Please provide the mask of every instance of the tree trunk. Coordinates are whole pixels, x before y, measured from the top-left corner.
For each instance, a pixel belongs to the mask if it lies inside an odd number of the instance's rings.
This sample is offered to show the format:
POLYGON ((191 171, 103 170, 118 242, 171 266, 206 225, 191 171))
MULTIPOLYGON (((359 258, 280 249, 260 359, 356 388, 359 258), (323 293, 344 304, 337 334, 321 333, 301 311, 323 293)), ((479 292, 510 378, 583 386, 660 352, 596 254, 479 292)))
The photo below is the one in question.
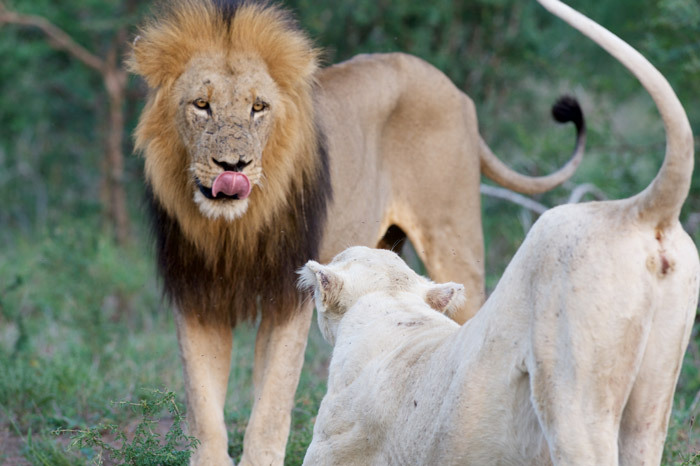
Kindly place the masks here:
MULTIPOLYGON (((54 48, 65 51, 83 63, 101 74, 108 97, 108 123, 104 158, 101 164, 102 178, 100 190, 100 197, 104 214, 113 232, 115 239, 120 246, 129 242, 130 232, 130 222, 127 208, 126 193, 124 182, 124 159, 122 142, 124 127, 124 106, 127 75, 119 61, 121 47, 126 41, 127 32, 124 26, 118 28, 106 59, 93 54, 76 42, 64 31, 40 16, 19 14, 8 10, 0 0, 0 24, 8 23, 39 28, 49 38, 49 42, 54 48)), ((134 11, 135 6, 134 0, 130 0, 127 4, 128 12, 134 11)))
POLYGON ((122 141, 124 130, 124 110, 126 75, 125 71, 120 67, 117 58, 119 45, 124 34, 120 29, 117 35, 105 61, 103 76, 104 82, 108 95, 108 113, 109 111, 106 146, 107 172, 103 173, 108 195, 108 205, 103 206, 108 215, 117 243, 122 246, 130 240, 130 221, 128 213, 124 176, 124 158, 122 141))

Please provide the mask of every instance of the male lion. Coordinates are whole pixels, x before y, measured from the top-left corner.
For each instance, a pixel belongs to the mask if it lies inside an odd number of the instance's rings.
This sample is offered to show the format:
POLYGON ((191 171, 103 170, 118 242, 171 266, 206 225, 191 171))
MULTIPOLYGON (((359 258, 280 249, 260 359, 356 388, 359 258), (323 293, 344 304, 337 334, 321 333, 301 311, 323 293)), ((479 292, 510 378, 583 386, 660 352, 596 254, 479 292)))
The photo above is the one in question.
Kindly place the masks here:
POLYGON ((666 158, 659 174, 644 192, 625 200, 562 206, 548 211, 534 225, 491 296, 478 313, 461 327, 434 310, 449 311, 463 299, 463 287, 453 283, 437 285, 417 275, 392 252, 353 246, 339 255, 326 267, 311 260, 301 272, 301 286, 313 288, 321 331, 334 348, 328 378, 328 391, 321 404, 304 464, 333 466, 414 465, 658 465, 661 459, 675 387, 696 312, 700 275, 699 253, 677 218, 688 192, 693 168, 693 136, 684 111, 666 80, 637 52, 602 27, 555 0, 539 0, 546 7, 606 49, 632 71, 651 94, 661 113, 667 132, 666 158))
POLYGON ((176 0, 144 25, 133 46, 129 67, 144 78, 151 90, 136 131, 136 148, 144 154, 146 179, 151 197, 158 263, 166 293, 175 304, 179 345, 184 368, 190 433, 202 441, 192 460, 196 465, 229 464, 223 409, 230 365, 232 326, 261 315, 254 355, 255 402, 244 440, 243 464, 282 464, 294 398, 313 308, 303 303, 295 286, 295 270, 310 259, 328 260, 347 245, 390 245, 406 232, 434 279, 465 282, 470 298, 455 316, 459 322, 468 319, 483 302, 483 250, 480 217, 479 181, 481 172, 510 188, 524 192, 542 192, 569 178, 580 161, 585 136, 579 106, 564 107, 564 120, 575 121, 579 133, 574 158, 553 176, 534 179, 518 175, 501 164, 480 139, 474 104, 439 71, 417 58, 402 54, 364 56, 319 71, 318 51, 283 10, 273 5, 217 0, 176 0))

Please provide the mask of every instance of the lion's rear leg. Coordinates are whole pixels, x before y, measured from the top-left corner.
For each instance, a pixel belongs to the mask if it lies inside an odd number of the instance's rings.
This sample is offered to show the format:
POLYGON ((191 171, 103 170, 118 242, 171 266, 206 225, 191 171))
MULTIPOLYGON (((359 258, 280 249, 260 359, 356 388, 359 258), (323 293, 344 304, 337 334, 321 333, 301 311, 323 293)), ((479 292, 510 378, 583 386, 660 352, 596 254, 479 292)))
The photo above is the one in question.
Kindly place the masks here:
POLYGON ((233 465, 232 461, 228 455, 227 431, 224 421, 224 407, 231 361, 232 331, 229 326, 202 325, 196 317, 189 317, 176 312, 177 332, 184 372, 185 385, 187 397, 187 417, 190 435, 194 436, 201 442, 190 461, 192 466, 212 466, 233 465))
POLYGON ((658 360, 659 364, 653 363, 641 369, 637 381, 626 406, 620 427, 620 464, 624 466, 641 465, 658 465, 662 457, 675 385, 677 372, 668 370, 679 366, 678 358, 667 358, 668 348, 661 347, 652 349, 654 353, 658 348, 662 356, 658 360))
MULTIPOLYGON (((546 272, 536 272, 531 275, 557 277, 552 280, 545 278, 529 282, 532 287, 530 302, 533 307, 530 334, 530 353, 525 358, 531 384, 531 401, 545 437, 555 466, 582 465, 618 466, 620 451, 618 435, 624 403, 632 389, 639 366, 646 339, 644 327, 645 316, 637 316, 644 311, 644 306, 627 298, 627 292, 614 297, 604 292, 612 281, 610 275, 588 266, 572 267, 568 265, 557 268, 552 262, 544 262, 551 269, 546 272), (595 276, 599 283, 585 283, 585 277, 595 276), (630 305, 619 304, 626 299, 630 305)), ((558 259, 563 256, 554 241, 546 241, 553 249, 548 253, 558 259)), ((545 266, 533 264, 532 270, 541 271, 545 266)), ((603 248, 589 248, 607 254, 603 248)))
POLYGON ((681 286, 677 289, 671 289, 661 301, 666 309, 657 313, 651 322, 651 330, 644 352, 644 356, 631 393, 624 410, 620 430, 620 465, 657 465, 661 461, 676 384, 696 313, 696 302, 688 300, 688 287, 681 286))
MULTIPOLYGON (((548 444, 553 466, 590 465, 617 466, 619 453, 617 435, 619 420, 619 401, 623 396, 611 386, 602 386, 594 381, 595 377, 588 370, 574 371, 578 366, 575 359, 567 357, 554 363, 550 362, 538 361, 532 364, 538 369, 530 369, 532 400, 537 417, 548 444), (563 366, 570 365, 570 371, 563 366)), ((563 354, 570 356, 565 349, 557 349, 563 354)))
POLYGON ((313 308, 312 303, 307 303, 286 322, 277 322, 273 316, 263 316, 258 331, 255 348, 254 373, 255 396, 254 405, 244 439, 244 450, 240 466, 257 465, 281 466, 284 462, 285 450, 291 422, 291 411, 293 407, 295 394, 301 372, 313 308))

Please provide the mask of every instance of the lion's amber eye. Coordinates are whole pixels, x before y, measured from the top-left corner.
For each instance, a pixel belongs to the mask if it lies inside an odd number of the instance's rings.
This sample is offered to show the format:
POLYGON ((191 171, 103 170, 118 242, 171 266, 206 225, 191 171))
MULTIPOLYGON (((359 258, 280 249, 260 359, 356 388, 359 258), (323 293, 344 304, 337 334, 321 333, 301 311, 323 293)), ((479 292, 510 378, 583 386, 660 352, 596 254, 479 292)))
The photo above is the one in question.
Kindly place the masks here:
POLYGON ((253 112, 260 112, 265 108, 265 104, 263 102, 257 101, 253 104, 252 108, 253 112))
POLYGON ((198 109, 207 110, 209 107, 209 103, 206 101, 202 99, 196 99, 193 103, 198 109))

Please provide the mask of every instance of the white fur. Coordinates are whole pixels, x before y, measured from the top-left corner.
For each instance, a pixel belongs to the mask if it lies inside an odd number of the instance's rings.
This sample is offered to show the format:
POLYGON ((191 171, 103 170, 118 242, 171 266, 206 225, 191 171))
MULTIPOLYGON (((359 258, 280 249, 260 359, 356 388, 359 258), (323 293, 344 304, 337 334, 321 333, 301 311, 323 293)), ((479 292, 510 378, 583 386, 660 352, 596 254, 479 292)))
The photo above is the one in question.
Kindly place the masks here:
POLYGON ((463 285, 452 283, 438 285, 423 277, 417 275, 393 252, 380 250, 367 254, 360 254, 356 251, 373 251, 364 247, 354 247, 339 254, 333 261, 334 268, 325 267, 311 260, 299 272, 298 286, 302 289, 312 289, 318 315, 318 325, 325 339, 331 344, 335 344, 338 326, 346 310, 352 307, 359 298, 376 290, 381 290, 391 296, 417 297, 418 301, 433 313, 438 312, 448 315, 464 303, 465 299, 463 285), (444 295, 444 300, 440 302, 426 298, 430 292, 444 295))
MULTIPOLYGON (((624 227, 611 238, 585 237, 610 221, 602 204, 556 208, 538 221, 482 311, 461 327, 425 304, 426 291, 439 286, 415 274, 393 253, 361 247, 349 248, 326 267, 312 262, 301 273, 303 286, 312 286, 324 335, 334 346, 326 395, 322 402, 304 464, 313 465, 480 465, 617 464, 659 464, 675 382, 697 304, 698 260, 671 276, 659 277, 644 259, 656 240, 635 234, 636 227, 624 227), (670 289, 655 284, 659 279, 673 282, 670 289), (571 236, 583 240, 578 246, 570 244, 571 236)), ((692 245, 678 227, 665 254, 680 258, 693 253, 692 245)))
MULTIPOLYGON (((682 106, 663 76, 630 46, 599 25, 556 0, 539 0, 545 7, 606 49, 637 77, 656 103, 667 132, 666 156, 658 175, 645 190, 630 199, 561 206, 544 213, 532 228, 495 289, 480 311, 460 328, 425 305, 430 285, 388 252, 354 248, 339 254, 328 267, 312 264, 320 322, 335 345, 331 362, 327 393, 322 402, 304 463, 310 465, 658 465, 661 460, 675 386, 697 310, 700 275, 698 250, 677 219, 690 186, 694 160, 692 131, 682 106)), ((432 301, 440 304, 445 294, 432 301)))
POLYGON ((219 218, 223 218, 227 221, 233 221, 242 216, 247 211, 249 200, 248 198, 240 200, 211 200, 204 196, 198 189, 194 194, 194 202, 198 205, 200 212, 208 218, 213 220, 219 218))

